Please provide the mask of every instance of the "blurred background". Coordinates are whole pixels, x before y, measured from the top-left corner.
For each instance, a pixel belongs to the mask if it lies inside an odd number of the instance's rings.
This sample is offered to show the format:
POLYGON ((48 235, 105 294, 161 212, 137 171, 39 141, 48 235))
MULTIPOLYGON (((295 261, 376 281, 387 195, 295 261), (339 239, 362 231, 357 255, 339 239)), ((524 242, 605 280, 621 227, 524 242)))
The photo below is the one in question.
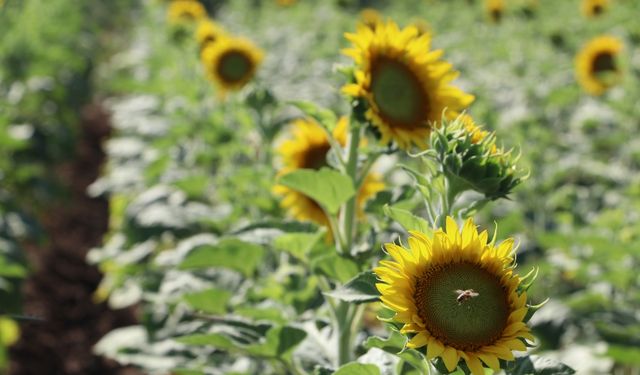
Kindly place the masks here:
MULTIPOLYGON (((305 99, 346 115, 349 109, 339 90, 345 81, 339 67, 350 62, 340 51, 349 45, 342 35, 373 19, 389 19, 433 33, 433 43, 461 74, 454 84, 477 97, 470 110, 477 122, 496 133, 500 144, 517 149, 530 176, 508 201, 489 206, 477 221, 490 228, 496 220, 500 238, 515 235, 520 242, 518 261, 524 269, 539 266, 541 275, 531 293, 533 301, 551 300, 531 321, 542 351, 586 374, 640 374, 640 194, 640 21, 640 2, 633 0, 486 0, 201 0, 206 13, 170 12, 172 0, 0 0, 0 367, 7 374, 255 373, 255 368, 232 355, 176 343, 171 337, 190 332, 197 320, 177 301, 205 279, 223 286, 239 284, 238 274, 200 276, 176 266, 187 251, 227 232, 257 235, 246 225, 258 219, 279 219, 283 215, 270 189, 276 175, 269 154, 280 129, 300 114, 286 102, 305 99), (199 18, 209 17, 228 32, 248 39, 265 54, 254 80, 237 93, 226 94, 209 81, 200 60, 196 26, 199 18), (590 42, 603 35, 611 36, 622 48, 611 53, 615 66, 595 89, 581 66, 596 66, 583 51, 590 42)), ((287 311, 256 305, 267 298, 282 302, 301 313, 318 305, 317 287, 291 276, 286 279, 261 278, 249 299, 251 307, 223 293, 207 296, 224 310, 254 319, 288 321, 287 311)), ((262 259, 230 267, 243 276, 253 275, 263 263, 276 270, 271 254, 262 259)), ((409 183, 389 174, 396 197, 409 183)), ((380 201, 367 208, 372 213, 382 213, 380 201)), ((381 214, 379 227, 391 226, 381 214)), ((402 207, 418 210, 409 200, 402 207)))

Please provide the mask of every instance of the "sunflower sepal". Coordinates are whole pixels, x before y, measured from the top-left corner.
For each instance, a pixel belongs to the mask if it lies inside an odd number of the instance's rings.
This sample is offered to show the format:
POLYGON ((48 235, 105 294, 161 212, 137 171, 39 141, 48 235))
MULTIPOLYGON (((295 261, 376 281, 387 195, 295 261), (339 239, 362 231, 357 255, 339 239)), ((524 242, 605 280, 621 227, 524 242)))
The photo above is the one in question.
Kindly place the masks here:
POLYGON ((534 305, 527 305, 527 312, 523 320, 524 323, 528 323, 535 313, 547 303, 551 299, 547 298, 545 300, 538 304, 534 305))

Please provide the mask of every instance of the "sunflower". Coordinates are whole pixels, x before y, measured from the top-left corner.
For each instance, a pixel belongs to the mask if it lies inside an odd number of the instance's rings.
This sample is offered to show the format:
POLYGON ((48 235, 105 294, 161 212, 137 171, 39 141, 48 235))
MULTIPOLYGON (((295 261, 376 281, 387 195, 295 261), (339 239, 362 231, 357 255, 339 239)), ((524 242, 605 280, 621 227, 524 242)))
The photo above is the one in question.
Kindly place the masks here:
POLYGON ((581 9, 584 16, 592 18, 600 15, 605 12, 609 5, 609 0, 583 0, 581 4, 581 9))
MULTIPOLYGON (((314 121, 307 119, 300 119, 293 122, 291 132, 292 137, 284 142, 277 148, 277 152, 282 159, 283 167, 278 174, 280 176, 301 168, 317 170, 328 165, 327 156, 331 148, 327 135, 321 126, 314 121)), ((287 210, 290 216, 302 221, 312 221, 329 228, 329 221, 320 205, 305 195, 282 185, 276 185, 273 190, 278 195, 283 196, 281 206, 287 210)), ((358 214, 361 218, 364 214, 363 208, 365 202, 385 187, 380 176, 375 173, 371 173, 366 176, 358 193, 357 198, 358 214)), ((342 117, 338 122, 332 133, 334 139, 342 146, 346 145, 347 139, 348 121, 346 117, 342 117)))
POLYGON ((298 1, 296 0, 276 0, 276 3, 280 6, 290 6, 296 3, 298 1))
POLYGON ((617 83, 620 79, 622 73, 616 59, 623 47, 622 42, 615 37, 607 36, 601 36, 593 39, 585 45, 576 57, 576 73, 578 81, 588 93, 595 95, 601 95, 609 88, 617 83))
POLYGON ((171 23, 178 23, 198 21, 206 18, 207 14, 206 10, 200 2, 193 0, 174 0, 169 4, 168 14, 168 18, 171 23))
POLYGON ((414 334, 407 344, 411 349, 426 346, 426 355, 428 359, 440 357, 449 371, 454 371, 459 361, 463 358, 473 375, 484 374, 483 363, 497 372, 500 368, 499 360, 514 360, 513 351, 526 351, 525 339, 534 340, 524 320, 528 310, 526 292, 519 289, 522 279, 514 273, 515 262, 512 238, 497 246, 488 240, 487 231, 479 233, 472 220, 467 220, 461 232, 453 219, 448 216, 445 231, 438 229, 431 238, 420 232, 411 232, 408 249, 394 244, 386 244, 385 248, 394 261, 380 261, 381 266, 374 270, 381 282, 376 285, 381 294, 383 304, 396 312, 394 320, 404 324, 401 332, 414 334))
POLYGON ((205 67, 207 74, 211 80, 217 83, 222 88, 223 92, 231 90, 237 90, 243 87, 254 76, 258 66, 263 57, 263 53, 248 40, 240 38, 223 38, 216 43, 208 46, 202 52, 202 61, 205 67))
POLYGON ((430 51, 431 37, 429 33, 419 35, 415 26, 409 26, 401 30, 392 22, 379 24, 374 31, 367 27, 359 26, 355 34, 345 34, 346 38, 352 42, 353 47, 342 51, 346 55, 352 57, 357 65, 354 76, 355 82, 343 86, 343 92, 353 97, 363 99, 369 104, 365 116, 379 131, 383 145, 394 140, 401 148, 408 149, 414 144, 424 148, 432 128, 441 119, 445 107, 447 117, 453 118, 473 101, 474 97, 449 84, 458 76, 449 63, 440 60, 442 50, 430 51))
POLYGON ((201 52, 208 46, 214 43, 224 36, 225 32, 220 25, 210 20, 206 20, 199 23, 196 32, 196 39, 199 46, 201 52))
POLYGON ((485 0, 485 8, 488 15, 493 22, 496 23, 500 22, 504 13, 505 7, 504 0, 485 0))

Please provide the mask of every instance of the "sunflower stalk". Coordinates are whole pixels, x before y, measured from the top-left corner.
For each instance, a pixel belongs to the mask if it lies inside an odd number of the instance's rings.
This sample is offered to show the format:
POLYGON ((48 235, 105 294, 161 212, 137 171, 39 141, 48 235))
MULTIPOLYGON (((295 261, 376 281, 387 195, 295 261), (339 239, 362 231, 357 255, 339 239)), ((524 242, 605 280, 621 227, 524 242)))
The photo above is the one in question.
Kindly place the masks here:
MULTIPOLYGON (((349 138, 347 148, 347 162, 345 172, 352 182, 355 189, 357 189, 358 179, 358 150, 361 134, 361 127, 359 122, 355 116, 352 116, 349 138)), ((344 255, 349 255, 352 247, 355 235, 355 223, 356 209, 357 193, 347 201, 342 219, 342 232, 347 246, 343 249, 344 255)))

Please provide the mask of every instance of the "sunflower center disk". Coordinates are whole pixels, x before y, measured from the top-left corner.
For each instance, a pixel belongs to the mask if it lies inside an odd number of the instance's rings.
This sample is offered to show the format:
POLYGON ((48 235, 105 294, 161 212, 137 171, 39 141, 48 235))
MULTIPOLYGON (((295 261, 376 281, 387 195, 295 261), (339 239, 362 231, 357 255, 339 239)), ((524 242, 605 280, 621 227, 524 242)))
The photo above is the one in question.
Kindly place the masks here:
POLYGON ((313 169, 317 170, 323 167, 328 166, 326 159, 328 153, 330 149, 330 144, 322 144, 313 147, 307 150, 303 157, 302 168, 306 168, 313 169))
POLYGON ((616 67, 613 55, 606 53, 600 53, 594 58, 593 63, 593 72, 597 73, 616 71, 616 67))
POLYGON ((220 59, 218 67, 219 76, 221 77, 226 81, 232 83, 243 80, 250 71, 252 63, 245 54, 235 51, 227 53, 220 59))
POLYGON ((508 290, 501 283, 499 278, 476 264, 466 263, 455 263, 430 269, 416 280, 415 299, 418 313, 431 334, 445 344, 460 350, 475 350, 486 345, 490 345, 498 339, 506 327, 510 311, 507 298, 508 290), (461 292, 470 290, 474 293, 472 297, 465 298, 460 296, 461 292))
POLYGON ((372 66, 372 80, 371 84, 373 99, 380 110, 381 116, 393 126, 411 129, 425 126, 429 110, 427 96, 419 80, 410 68, 403 63, 383 57, 379 57, 372 66))

